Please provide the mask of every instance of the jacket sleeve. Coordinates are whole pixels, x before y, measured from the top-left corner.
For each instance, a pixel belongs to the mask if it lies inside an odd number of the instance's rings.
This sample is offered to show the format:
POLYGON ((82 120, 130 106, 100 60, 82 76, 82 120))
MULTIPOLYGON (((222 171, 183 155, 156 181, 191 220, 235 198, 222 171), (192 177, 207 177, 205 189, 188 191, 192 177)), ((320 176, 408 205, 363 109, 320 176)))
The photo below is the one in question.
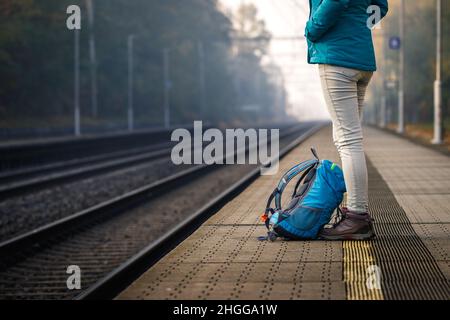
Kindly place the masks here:
MULTIPOLYGON (((306 25, 305 36, 309 41, 314 42, 318 41, 332 26, 336 23, 343 12, 348 6, 350 0, 323 0, 315 12, 310 18, 306 25)), ((373 1, 385 2, 385 0, 375 0, 373 1)))
POLYGON ((383 19, 386 15, 388 11, 388 0, 373 0, 371 1, 372 5, 375 5, 379 7, 381 11, 381 19, 383 19))

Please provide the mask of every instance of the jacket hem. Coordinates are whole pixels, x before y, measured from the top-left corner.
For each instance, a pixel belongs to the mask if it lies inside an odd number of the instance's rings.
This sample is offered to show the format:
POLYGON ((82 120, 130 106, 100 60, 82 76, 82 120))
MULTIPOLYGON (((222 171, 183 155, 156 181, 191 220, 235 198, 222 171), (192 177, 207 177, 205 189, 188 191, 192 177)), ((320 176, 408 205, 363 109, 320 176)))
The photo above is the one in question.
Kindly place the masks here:
POLYGON ((324 59, 326 60, 321 59, 317 59, 311 58, 308 62, 311 64, 328 64, 343 67, 355 69, 363 71, 366 71, 375 72, 377 69, 376 65, 363 65, 361 64, 344 61, 337 60, 333 59, 324 59))

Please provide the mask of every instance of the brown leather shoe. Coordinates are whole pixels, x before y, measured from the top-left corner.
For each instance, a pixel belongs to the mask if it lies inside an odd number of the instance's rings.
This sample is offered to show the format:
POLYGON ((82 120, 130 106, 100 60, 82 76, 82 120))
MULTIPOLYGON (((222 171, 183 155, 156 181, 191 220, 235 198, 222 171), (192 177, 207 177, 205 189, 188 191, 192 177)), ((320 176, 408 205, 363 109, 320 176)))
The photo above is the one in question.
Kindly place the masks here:
POLYGON ((349 211, 344 207, 341 214, 341 219, 330 228, 324 228, 319 234, 319 239, 330 240, 367 240, 375 236, 372 224, 372 219, 368 213, 361 214, 357 214, 349 211))

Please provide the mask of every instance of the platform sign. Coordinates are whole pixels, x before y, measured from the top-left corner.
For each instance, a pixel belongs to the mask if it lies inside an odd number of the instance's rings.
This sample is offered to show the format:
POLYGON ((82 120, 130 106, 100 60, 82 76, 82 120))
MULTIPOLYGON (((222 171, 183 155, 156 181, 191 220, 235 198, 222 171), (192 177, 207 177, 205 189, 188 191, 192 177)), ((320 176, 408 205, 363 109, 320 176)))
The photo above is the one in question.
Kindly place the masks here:
POLYGON ((401 39, 399 38, 400 37, 394 36, 389 39, 389 48, 392 50, 399 50, 401 46, 401 39))
POLYGON ((393 80, 386 80, 385 83, 385 88, 390 89, 395 89, 397 86, 397 81, 393 80))

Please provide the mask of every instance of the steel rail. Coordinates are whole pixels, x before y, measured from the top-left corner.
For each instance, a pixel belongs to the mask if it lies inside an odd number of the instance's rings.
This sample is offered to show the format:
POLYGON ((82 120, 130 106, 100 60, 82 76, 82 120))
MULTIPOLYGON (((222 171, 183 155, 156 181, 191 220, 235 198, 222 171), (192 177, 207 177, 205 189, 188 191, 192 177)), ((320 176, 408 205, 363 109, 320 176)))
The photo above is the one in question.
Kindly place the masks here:
MULTIPOLYGON (((169 143, 152 146, 151 148, 156 150, 145 152, 149 148, 141 149, 135 149, 125 152, 121 151, 93 157, 47 165, 36 168, 30 168, 0 175, 0 200, 4 200, 14 196, 22 195, 37 190, 56 185, 73 181, 80 179, 142 163, 146 161, 159 159, 170 156, 170 148, 169 143), (20 179, 25 176, 35 176, 28 179, 20 179), (10 181, 5 186, 1 184, 10 181), (43 174, 47 176, 38 176, 43 174), (134 156, 129 154, 135 153, 134 156)), ((287 129, 284 135, 294 134, 304 127, 293 126, 287 129)))
MULTIPOLYGON (((191 234, 205 221, 215 213, 228 202, 245 189, 251 183, 259 177, 262 167, 258 167, 252 171, 183 221, 174 227, 163 236, 157 240, 150 244, 110 273, 76 297, 75 300, 89 300, 112 299, 119 293, 129 285, 146 270, 153 265, 167 253, 179 244, 191 234)), ((271 161, 266 167, 282 158, 296 147, 323 127, 326 123, 318 123, 280 151, 279 158, 271 161)))
MULTIPOLYGON (((0 256, 12 254, 16 251, 29 245, 41 242, 48 238, 58 234, 60 232, 66 231, 75 225, 92 218, 98 219, 105 215, 107 215, 130 208, 137 205, 143 201, 148 200, 156 196, 163 194, 165 190, 172 189, 197 176, 205 174, 220 165, 207 165, 205 164, 196 166, 147 185, 140 187, 120 196, 115 197, 91 207, 40 227, 20 235, 4 241, 0 243, 0 256)), ((300 130, 304 130, 305 126, 300 126, 287 131, 279 138, 286 138, 296 133, 300 130)), ((237 150, 236 153, 244 152, 257 146, 250 146, 241 150, 237 150)), ((225 160, 229 155, 224 155, 225 160)))

